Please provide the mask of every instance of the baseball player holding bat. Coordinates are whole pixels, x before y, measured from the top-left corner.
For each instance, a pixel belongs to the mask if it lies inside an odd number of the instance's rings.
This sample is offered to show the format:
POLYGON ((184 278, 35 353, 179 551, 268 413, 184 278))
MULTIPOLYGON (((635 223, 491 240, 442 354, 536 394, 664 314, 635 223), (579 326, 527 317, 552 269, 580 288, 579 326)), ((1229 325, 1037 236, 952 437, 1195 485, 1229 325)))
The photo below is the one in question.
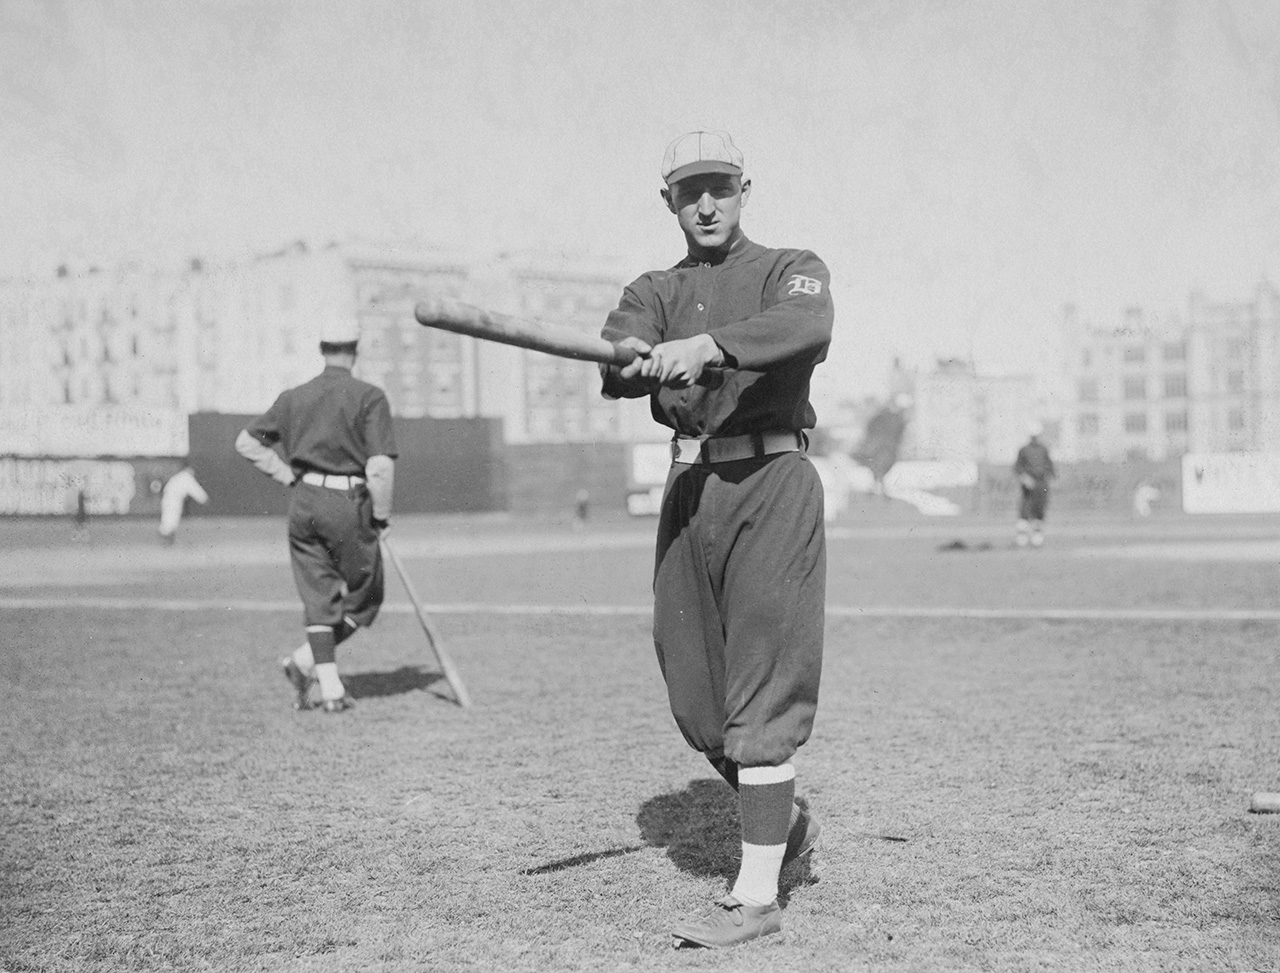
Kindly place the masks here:
POLYGON ((826 355, 834 322, 828 268, 810 251, 766 248, 745 238, 739 218, 751 192, 741 153, 727 134, 694 131, 675 140, 664 153, 662 197, 684 234, 689 253, 671 269, 646 273, 629 285, 603 328, 602 337, 638 354, 628 365, 601 365, 605 397, 649 397, 655 420, 673 429, 672 458, 656 537, 654 640, 673 715, 688 744, 703 754, 740 796, 742 860, 733 888, 709 913, 674 926, 675 945, 730 946, 781 930, 778 883, 781 866, 812 851, 819 827, 795 802, 794 754, 810 735, 818 699, 825 607, 825 547, 822 485, 806 454, 807 431, 817 420, 808 398, 812 370, 826 355), (707 369, 721 369, 722 381, 703 382, 707 369))
POLYGON ((296 708, 309 710, 312 684, 318 681, 323 713, 342 713, 352 707, 336 668, 335 648, 362 627, 373 624, 384 598, 384 577, 379 538, 389 527, 397 452, 388 400, 382 390, 350 375, 357 356, 358 322, 352 317, 327 322, 319 347, 326 363, 321 375, 281 394, 268 411, 241 431, 235 443, 238 452, 268 476, 291 488, 288 535, 293 575, 303 603, 307 642, 282 661, 283 671, 294 688, 296 708))

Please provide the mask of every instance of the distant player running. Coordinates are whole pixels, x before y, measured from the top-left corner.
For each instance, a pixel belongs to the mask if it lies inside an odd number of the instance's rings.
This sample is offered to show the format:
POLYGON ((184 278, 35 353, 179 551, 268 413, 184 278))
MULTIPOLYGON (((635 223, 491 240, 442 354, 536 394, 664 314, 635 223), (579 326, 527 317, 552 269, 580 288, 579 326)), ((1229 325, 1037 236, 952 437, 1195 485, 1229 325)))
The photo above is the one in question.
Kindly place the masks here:
POLYGON ((1044 523, 1048 505, 1050 480, 1056 476, 1056 471, 1048 450, 1040 438, 1044 428, 1037 422, 1032 424, 1029 430, 1030 440, 1019 450, 1014 466, 1014 472, 1020 484, 1019 508, 1015 536, 1017 547, 1041 547, 1044 542, 1044 523))
POLYGON ((288 519, 288 535, 293 573, 304 607, 307 642, 281 663, 295 691, 297 709, 309 709, 312 682, 318 680, 323 713, 345 712, 352 704, 339 677, 335 659, 336 646, 375 620, 384 597, 384 575, 378 536, 389 527, 396 451, 388 400, 382 390, 350 375, 357 356, 358 324, 344 318, 327 327, 319 347, 326 363, 323 372, 311 381, 282 393, 268 411, 241 431, 235 448, 259 470, 292 489, 288 519))
POLYGON ((209 500, 208 494, 199 483, 190 464, 186 462, 181 469, 166 481, 161 492, 161 516, 158 530, 163 543, 171 546, 175 543, 178 530, 184 515, 186 502, 189 498, 202 505, 206 504, 209 500))

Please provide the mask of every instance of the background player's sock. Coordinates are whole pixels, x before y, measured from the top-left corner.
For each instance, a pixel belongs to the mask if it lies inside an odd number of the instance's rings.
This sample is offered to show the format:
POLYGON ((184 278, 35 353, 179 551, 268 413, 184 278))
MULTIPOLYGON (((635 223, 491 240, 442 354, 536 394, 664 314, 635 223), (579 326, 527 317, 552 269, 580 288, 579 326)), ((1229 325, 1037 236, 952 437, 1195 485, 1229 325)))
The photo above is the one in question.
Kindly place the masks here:
POLYGON ((335 648, 336 642, 333 627, 325 625, 310 625, 306 628, 308 641, 313 657, 314 664, 334 663, 335 659, 335 648))
POLYGON ((344 616, 343 620, 334 628, 334 635, 335 645, 340 645, 350 637, 355 634, 359 627, 349 616, 344 616))
POLYGON ((291 655, 293 662, 304 675, 311 675, 315 662, 311 647, 309 642, 302 645, 294 651, 291 655))
POLYGON ((794 766, 789 763, 773 767, 743 767, 738 769, 738 777, 742 825, 742 863, 732 891, 734 898, 747 905, 762 906, 770 904, 777 898, 779 874, 794 810, 795 780, 794 766))
POLYGON ((325 700, 334 700, 341 699, 346 693, 337 671, 336 663, 330 662, 328 663, 317 663, 315 667, 315 674, 319 682, 321 693, 321 697, 325 700))
POLYGON ((308 640, 315 663, 314 671, 320 685, 321 695, 324 700, 336 700, 344 697, 345 691, 337 672, 335 660, 335 635, 332 627, 320 625, 307 626, 308 640))

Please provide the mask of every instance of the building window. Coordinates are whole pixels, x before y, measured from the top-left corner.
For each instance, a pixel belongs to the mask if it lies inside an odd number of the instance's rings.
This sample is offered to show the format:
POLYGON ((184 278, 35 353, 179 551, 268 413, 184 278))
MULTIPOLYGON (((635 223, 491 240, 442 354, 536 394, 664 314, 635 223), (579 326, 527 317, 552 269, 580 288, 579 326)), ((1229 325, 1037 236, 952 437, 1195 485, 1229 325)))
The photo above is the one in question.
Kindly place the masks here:
POLYGON ((1227 414, 1227 424, 1229 429, 1233 431, 1243 430, 1245 425, 1243 411, 1240 409, 1230 409, 1227 414))
POLYGON ((1182 373, 1172 373, 1164 375, 1164 396, 1167 398, 1184 398, 1187 394, 1187 386, 1186 375, 1182 373))
POLYGON ((1167 432, 1185 432, 1188 427, 1188 417, 1186 411, 1170 411, 1165 414, 1164 421, 1164 427, 1167 432))
POLYGON ((1176 362, 1185 361, 1186 357, 1186 346, 1185 342, 1168 342, 1163 345, 1162 350, 1162 356, 1164 361, 1169 362, 1176 362))
POLYGON ((1147 418, 1146 413, 1127 413, 1124 418, 1124 428, 1126 433, 1145 433, 1147 429, 1147 418))
POLYGON ((1077 428, 1080 435, 1089 436, 1097 435, 1099 427, 1098 416, 1092 413, 1083 413, 1078 416, 1077 424, 1077 428))
POLYGON ((1247 342, 1243 339, 1236 338, 1228 342, 1227 349, 1227 356, 1230 361, 1241 361, 1244 357, 1247 342))
POLYGON ((1078 397, 1080 401, 1090 402, 1097 401, 1098 395, 1097 382, 1093 380, 1081 380, 1078 386, 1078 397))
POLYGON ((1124 363, 1137 364, 1145 363, 1146 358, 1145 347, 1140 345, 1125 346, 1123 357, 1124 363))
POLYGON ((1240 370, 1231 370, 1227 376, 1227 392, 1237 394, 1244 392, 1244 372, 1240 370))
POLYGON ((1124 398, 1127 400, 1142 400, 1146 398, 1146 381, 1144 377, 1138 376, 1129 376, 1124 379, 1124 398))

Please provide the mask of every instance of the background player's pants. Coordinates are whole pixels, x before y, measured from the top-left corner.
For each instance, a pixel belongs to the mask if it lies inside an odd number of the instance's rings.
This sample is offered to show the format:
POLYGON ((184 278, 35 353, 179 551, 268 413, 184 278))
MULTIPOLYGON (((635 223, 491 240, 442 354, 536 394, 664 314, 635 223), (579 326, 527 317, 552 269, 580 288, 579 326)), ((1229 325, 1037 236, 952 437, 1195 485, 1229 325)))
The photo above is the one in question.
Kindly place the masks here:
POLYGON ((162 497, 159 530, 161 536, 167 538, 174 536, 179 528, 184 513, 185 497, 177 498, 162 497))
POLYGON ((822 487, 816 471, 804 453, 795 452, 710 466, 674 465, 668 478, 659 525, 655 574, 654 641, 674 717, 688 744, 712 758, 724 754, 741 766, 777 766, 789 760, 810 735, 816 708, 821 668, 825 614, 825 543, 822 487))
POLYGON ((292 489, 288 525, 291 562, 296 585, 304 606, 305 624, 338 626, 348 614, 361 628, 370 625, 378 613, 384 595, 384 576, 377 532, 372 525, 372 500, 364 486, 345 491, 299 482, 292 489))
POLYGON ((1044 521, 1046 513, 1049 495, 1049 488, 1047 483, 1037 483, 1036 487, 1030 488, 1022 487, 1019 508, 1019 519, 1029 521, 1044 521))

